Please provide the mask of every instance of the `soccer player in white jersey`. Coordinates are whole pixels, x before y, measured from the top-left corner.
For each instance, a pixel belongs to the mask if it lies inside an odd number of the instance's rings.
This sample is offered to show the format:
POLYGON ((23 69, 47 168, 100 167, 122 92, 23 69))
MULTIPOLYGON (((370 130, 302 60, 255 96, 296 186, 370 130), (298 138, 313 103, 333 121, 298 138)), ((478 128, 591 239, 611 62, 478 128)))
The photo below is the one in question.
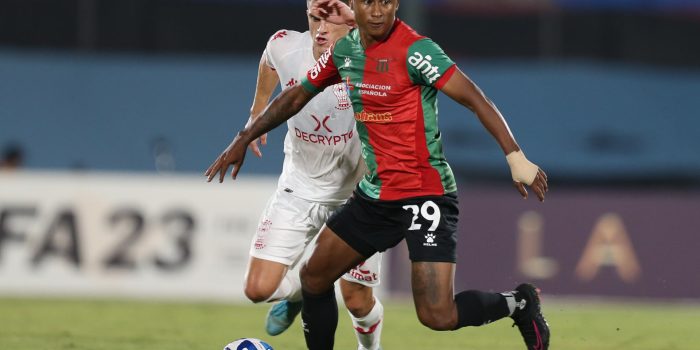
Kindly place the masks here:
MULTIPOLYGON (((317 96, 303 109, 288 121, 288 130, 284 144, 285 159, 277 190, 269 201, 261 219, 250 248, 250 260, 246 276, 245 294, 253 302, 279 302, 273 306, 268 314, 266 329, 270 335, 280 334, 288 328, 301 309, 301 289, 297 266, 305 249, 320 230, 332 212, 345 202, 366 170, 360 154, 361 149, 355 126, 352 107, 344 84, 338 84, 328 88, 317 96)), ((320 56, 330 45, 349 31, 349 26, 328 23, 308 12, 312 0, 307 0, 309 31, 304 33, 288 30, 280 30, 271 37, 260 61, 255 97, 251 111, 251 121, 264 110, 277 84, 285 88, 297 85, 320 56)), ((354 327, 360 350, 378 350, 383 320, 383 307, 372 291, 372 287, 378 285, 381 257, 379 253, 344 275, 340 282, 341 290, 354 327)), ((263 156, 257 142, 266 143, 266 135, 248 146, 259 157, 263 156)))

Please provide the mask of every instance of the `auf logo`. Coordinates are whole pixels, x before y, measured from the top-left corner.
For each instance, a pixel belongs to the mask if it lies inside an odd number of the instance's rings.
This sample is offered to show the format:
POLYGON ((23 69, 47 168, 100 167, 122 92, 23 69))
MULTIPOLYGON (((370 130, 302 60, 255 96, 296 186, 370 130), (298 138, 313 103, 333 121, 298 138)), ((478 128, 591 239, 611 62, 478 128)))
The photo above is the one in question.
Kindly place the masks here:
POLYGON ((316 116, 312 115, 310 116, 315 120, 317 124, 314 130, 314 131, 318 131, 321 127, 322 125, 328 132, 332 132, 332 131, 326 124, 326 123, 330 118, 330 116, 325 116, 322 122, 316 116))

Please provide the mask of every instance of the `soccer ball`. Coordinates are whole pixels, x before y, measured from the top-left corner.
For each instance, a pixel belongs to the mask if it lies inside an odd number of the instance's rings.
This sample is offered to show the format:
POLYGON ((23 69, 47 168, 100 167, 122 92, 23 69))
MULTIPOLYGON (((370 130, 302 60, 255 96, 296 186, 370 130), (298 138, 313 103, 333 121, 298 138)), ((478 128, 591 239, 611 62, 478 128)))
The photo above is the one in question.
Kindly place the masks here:
POLYGON ((263 341, 259 339, 253 338, 242 338, 234 341, 226 345, 223 350, 273 350, 272 346, 263 341))

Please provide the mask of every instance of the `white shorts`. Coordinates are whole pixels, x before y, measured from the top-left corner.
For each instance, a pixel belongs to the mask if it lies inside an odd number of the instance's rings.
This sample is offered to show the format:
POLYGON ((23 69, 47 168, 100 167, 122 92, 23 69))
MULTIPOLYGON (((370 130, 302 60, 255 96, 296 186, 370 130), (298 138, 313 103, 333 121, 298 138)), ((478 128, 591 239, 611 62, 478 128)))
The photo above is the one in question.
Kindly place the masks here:
MULTIPOLYGON (((258 227, 251 243, 250 256, 261 259, 280 263, 289 266, 291 270, 298 265, 300 261, 307 259, 311 252, 307 247, 313 247, 310 243, 315 239, 326 221, 330 216, 340 205, 332 205, 308 201, 297 197, 279 188, 270 199, 260 219, 258 227)), ((381 253, 377 253, 361 264, 347 272, 342 278, 348 281, 357 283, 371 287, 379 285, 380 279, 381 253)))

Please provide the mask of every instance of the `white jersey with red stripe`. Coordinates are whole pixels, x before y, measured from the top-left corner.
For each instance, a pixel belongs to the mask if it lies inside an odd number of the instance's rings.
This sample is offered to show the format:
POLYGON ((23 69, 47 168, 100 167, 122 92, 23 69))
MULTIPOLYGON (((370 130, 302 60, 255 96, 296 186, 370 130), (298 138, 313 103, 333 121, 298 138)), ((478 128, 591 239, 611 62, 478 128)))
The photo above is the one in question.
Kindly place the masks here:
MULTIPOLYGON (((278 186, 300 198, 312 201, 328 203, 344 202, 351 194, 356 184, 365 172, 366 167, 361 158, 361 147, 355 127, 355 122, 352 107, 344 84, 336 84, 327 88, 316 96, 297 114, 287 121, 288 130, 284 144, 285 159, 278 186)), ((303 33, 289 30, 280 30, 271 37, 265 50, 266 63, 277 72, 282 89, 297 85, 316 61, 313 55, 312 38, 308 31, 303 33)))

